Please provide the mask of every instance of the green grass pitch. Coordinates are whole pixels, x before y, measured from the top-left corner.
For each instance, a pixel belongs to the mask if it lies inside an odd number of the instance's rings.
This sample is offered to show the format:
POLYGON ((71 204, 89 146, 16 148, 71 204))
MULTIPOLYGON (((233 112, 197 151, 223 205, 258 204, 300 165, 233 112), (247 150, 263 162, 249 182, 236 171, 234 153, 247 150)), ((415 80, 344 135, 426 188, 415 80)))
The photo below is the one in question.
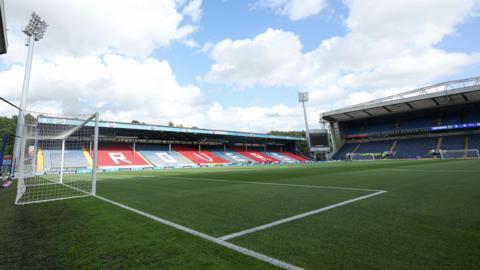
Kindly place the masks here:
MULTIPOLYGON (((426 160, 422 161, 387 161, 345 162, 299 165, 212 168, 109 173, 100 173, 97 185, 98 195, 127 206, 213 237, 218 238, 372 194, 382 189, 386 192, 266 228, 228 239, 227 242, 305 269, 480 269, 480 160, 426 160)), ((0 269, 277 269, 275 266, 204 239, 158 222, 94 197, 90 197, 36 204, 14 206, 15 188, 0 190, 0 269)))

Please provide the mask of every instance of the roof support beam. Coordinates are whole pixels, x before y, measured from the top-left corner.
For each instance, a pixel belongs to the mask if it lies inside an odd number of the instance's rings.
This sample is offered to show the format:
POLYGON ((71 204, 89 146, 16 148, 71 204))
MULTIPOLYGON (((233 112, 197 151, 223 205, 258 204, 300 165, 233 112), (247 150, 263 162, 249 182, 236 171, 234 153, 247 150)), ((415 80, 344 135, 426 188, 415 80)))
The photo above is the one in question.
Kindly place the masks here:
POLYGON ((362 110, 363 112, 370 116, 374 116, 372 114, 365 110, 362 110))
POLYGON ((381 107, 387 111, 387 112, 392 113, 392 111, 385 106, 383 106, 381 107))
POLYGON ((470 101, 467 96, 463 93, 461 93, 461 95, 466 102, 469 102, 470 101))
POLYGON ((353 119, 356 118, 348 113, 343 113, 352 119, 353 119))
POLYGON ((415 110, 415 109, 409 102, 405 102, 405 103, 411 110, 415 110))
POLYGON ((438 106, 439 106, 441 105, 437 102, 435 98, 431 98, 432 101, 438 106))

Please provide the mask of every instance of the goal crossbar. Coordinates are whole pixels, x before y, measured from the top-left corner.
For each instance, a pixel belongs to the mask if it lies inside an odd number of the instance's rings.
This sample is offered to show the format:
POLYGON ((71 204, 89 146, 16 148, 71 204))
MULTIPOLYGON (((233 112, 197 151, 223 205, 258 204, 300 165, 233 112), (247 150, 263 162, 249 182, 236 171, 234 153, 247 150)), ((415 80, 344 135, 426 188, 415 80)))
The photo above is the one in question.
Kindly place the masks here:
POLYGON ((479 150, 477 149, 443 149, 439 151, 441 159, 456 158, 480 158, 479 150))

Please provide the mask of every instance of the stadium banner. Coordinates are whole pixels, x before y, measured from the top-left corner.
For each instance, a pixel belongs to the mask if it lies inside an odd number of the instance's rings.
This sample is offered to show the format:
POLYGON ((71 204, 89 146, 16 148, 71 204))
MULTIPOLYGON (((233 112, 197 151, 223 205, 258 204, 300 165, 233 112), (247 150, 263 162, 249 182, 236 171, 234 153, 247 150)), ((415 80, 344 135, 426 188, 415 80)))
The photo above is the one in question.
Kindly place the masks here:
POLYGON ((433 131, 442 130, 455 129, 472 128, 480 127, 480 123, 465 123, 463 124, 458 124, 448 125, 433 127, 430 129, 433 131))

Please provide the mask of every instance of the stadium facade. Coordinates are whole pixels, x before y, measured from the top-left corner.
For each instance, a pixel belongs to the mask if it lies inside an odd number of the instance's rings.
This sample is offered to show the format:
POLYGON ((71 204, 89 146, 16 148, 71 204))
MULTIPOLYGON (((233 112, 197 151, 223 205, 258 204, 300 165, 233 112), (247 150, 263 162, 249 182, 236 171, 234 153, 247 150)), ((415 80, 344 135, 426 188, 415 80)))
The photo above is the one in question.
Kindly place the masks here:
POLYGON ((331 158, 338 160, 349 158, 352 154, 360 158, 422 158, 443 157, 442 153, 449 153, 458 158, 477 157, 480 146, 480 77, 445 82, 352 106, 324 113, 320 115, 321 120, 328 122, 334 150, 331 154, 331 158))
MULTIPOLYGON (((296 142, 305 140, 305 138, 289 136, 280 136, 268 134, 193 128, 174 127, 157 125, 99 121, 98 169, 105 171, 159 169, 168 168, 201 167, 285 163, 299 163, 308 161, 308 158, 295 153, 296 142)), ((92 166, 92 145, 86 145, 71 147, 67 146, 63 159, 62 153, 57 146, 50 149, 47 142, 40 141, 37 148, 36 171, 46 173, 57 173, 61 165, 73 172, 89 171, 92 166), (62 164, 62 159, 69 164, 62 164)), ((50 126, 72 126, 80 124, 80 120, 50 117, 38 117, 38 124, 43 125, 43 129, 48 130, 50 126)))
POLYGON ((0 55, 3 54, 5 54, 7 51, 7 35, 6 24, 5 13, 4 4, 3 0, 0 0, 0 55))

